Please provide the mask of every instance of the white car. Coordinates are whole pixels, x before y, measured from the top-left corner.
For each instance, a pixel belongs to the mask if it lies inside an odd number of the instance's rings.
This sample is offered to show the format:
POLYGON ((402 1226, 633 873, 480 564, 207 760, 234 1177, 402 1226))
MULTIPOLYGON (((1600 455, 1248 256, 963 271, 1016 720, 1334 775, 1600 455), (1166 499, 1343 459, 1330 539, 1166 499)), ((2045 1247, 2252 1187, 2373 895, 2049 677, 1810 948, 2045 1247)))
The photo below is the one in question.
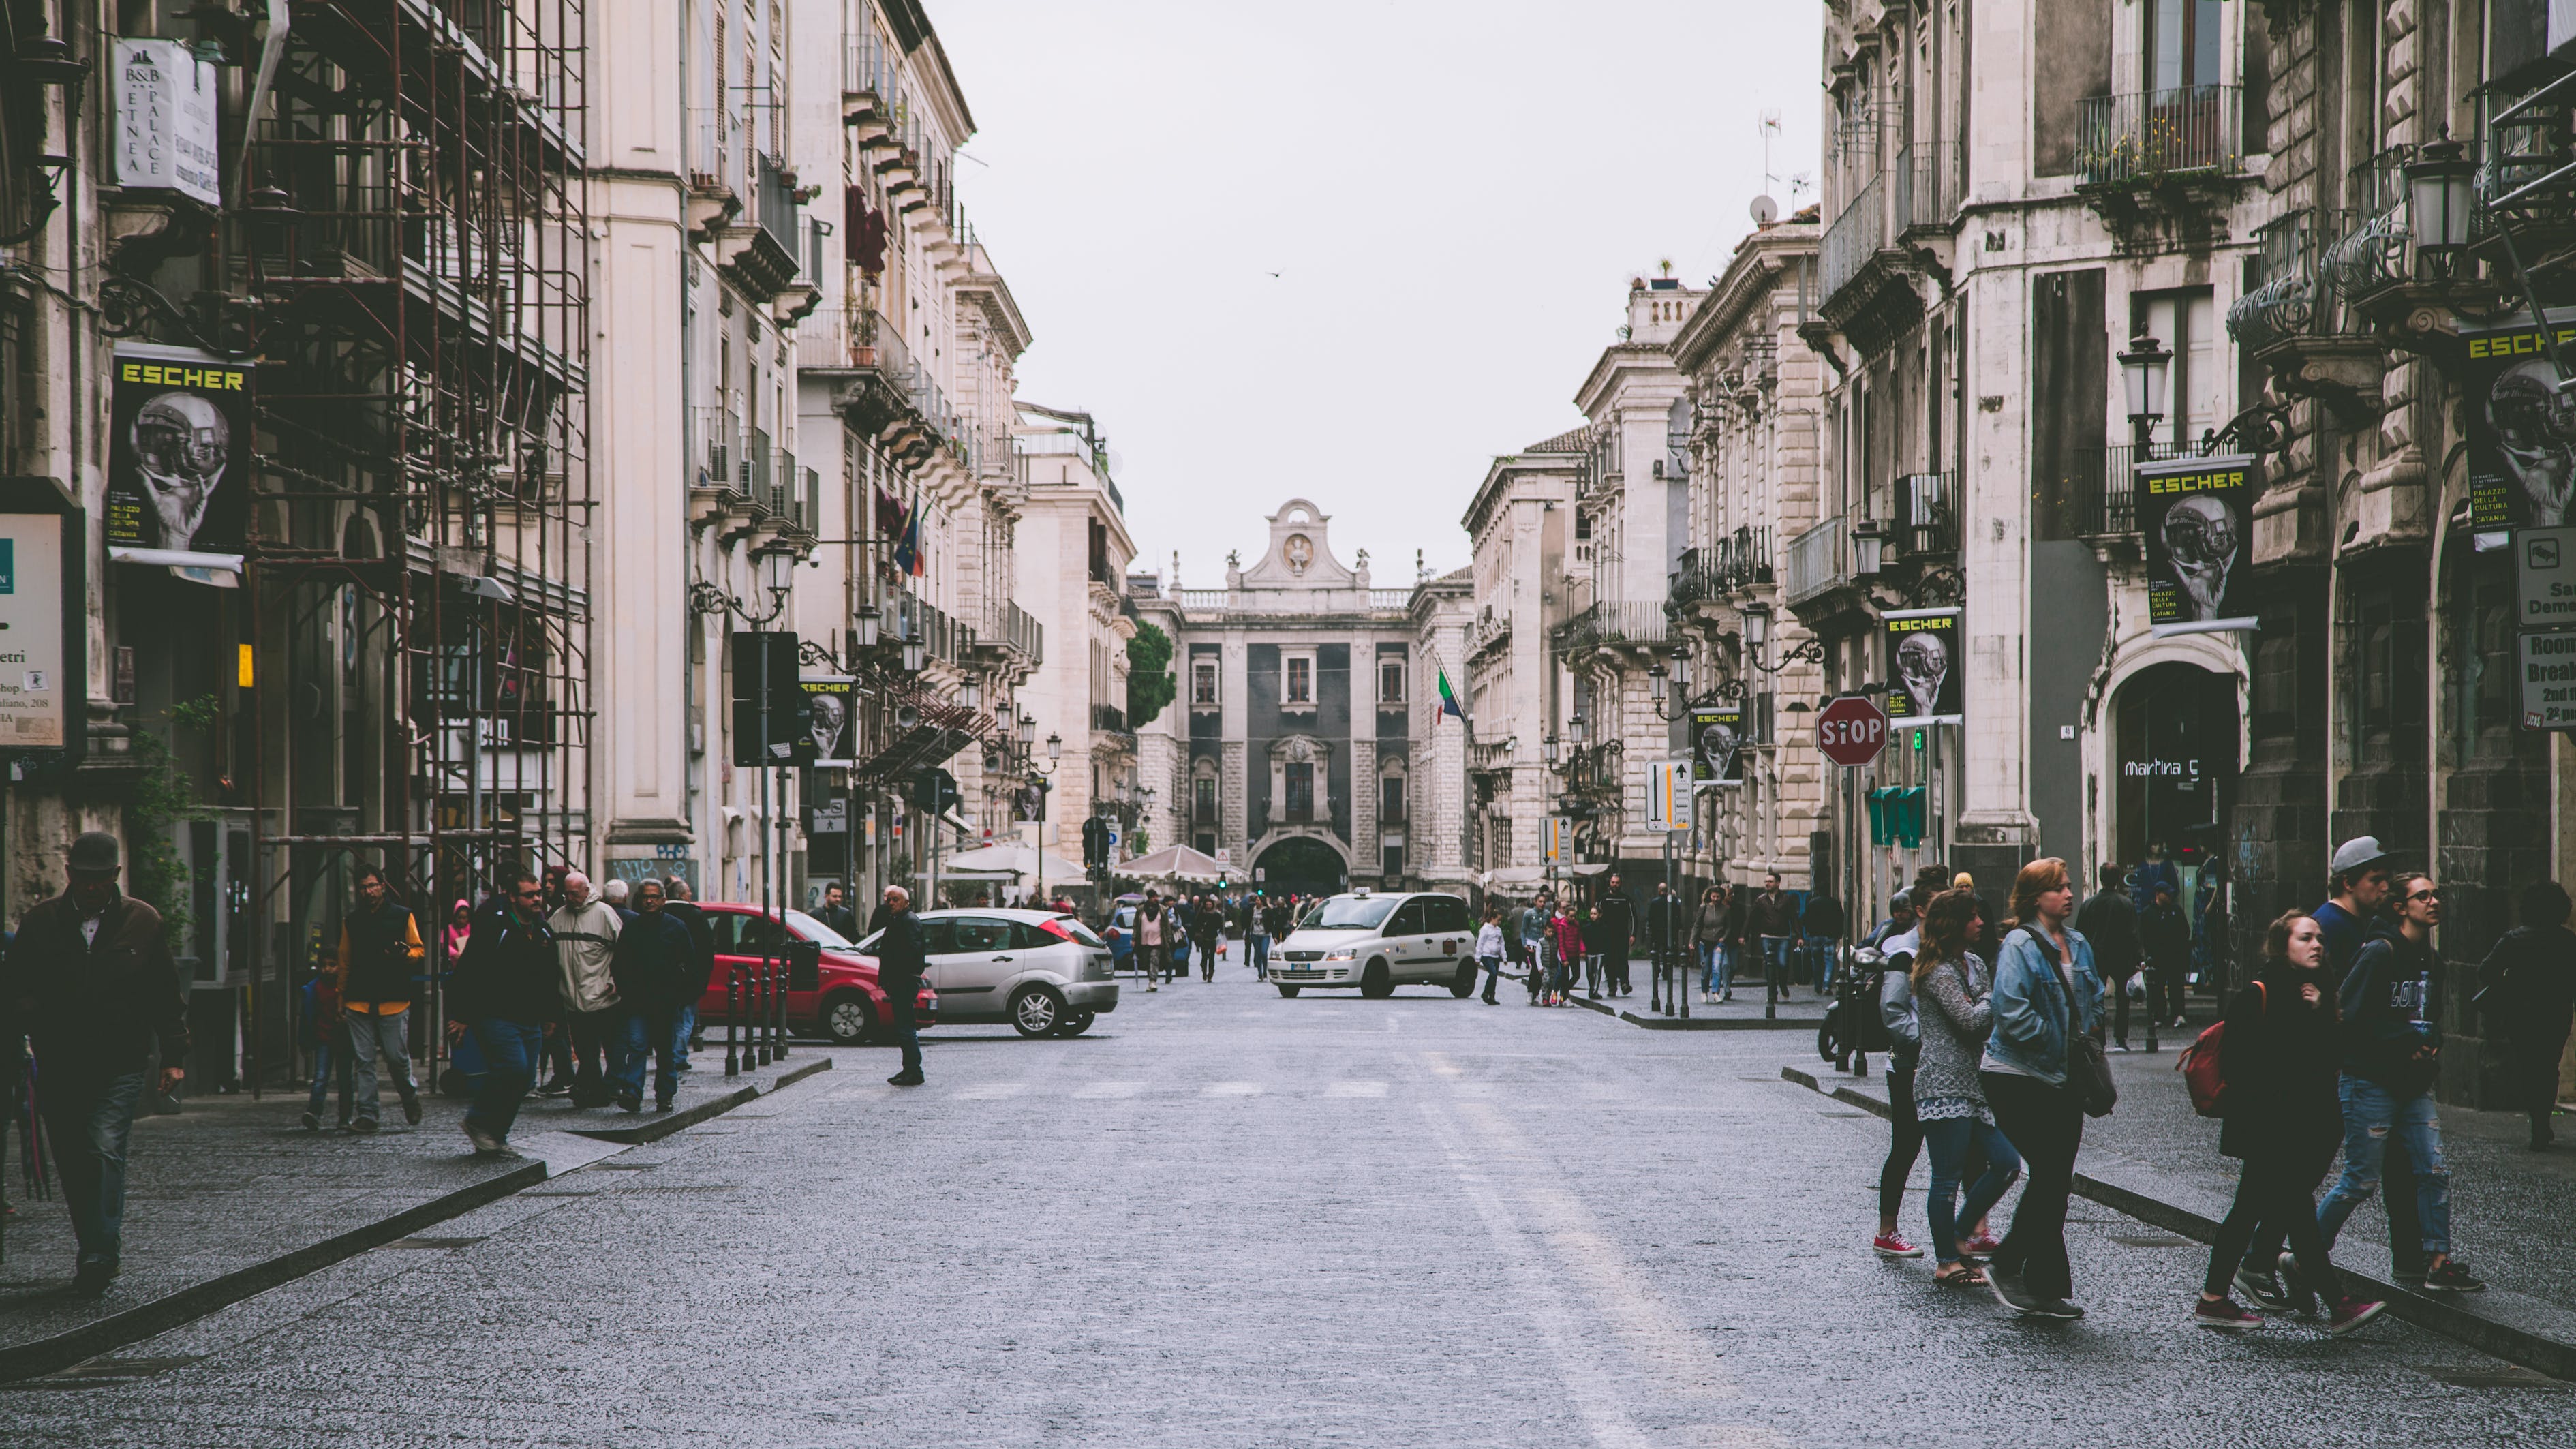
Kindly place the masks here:
MULTIPOLYGON (((1115 1010, 1119 996, 1110 946, 1077 918, 1049 911, 1012 909, 927 910, 918 915, 928 963, 926 980, 939 999, 939 1024, 1008 1022, 1024 1037, 1075 1036, 1089 1029, 1097 1015, 1115 1010)), ((863 939, 857 950, 874 959, 880 932, 863 939)))
POLYGON ((1480 968, 1474 956, 1475 929, 1464 899, 1444 894, 1414 893, 1377 894, 1364 890, 1329 897, 1317 903, 1272 951, 1269 975, 1283 997, 1295 998, 1305 987, 1356 988, 1366 997, 1385 997, 1401 984, 1437 984, 1461 999, 1473 993, 1480 968))

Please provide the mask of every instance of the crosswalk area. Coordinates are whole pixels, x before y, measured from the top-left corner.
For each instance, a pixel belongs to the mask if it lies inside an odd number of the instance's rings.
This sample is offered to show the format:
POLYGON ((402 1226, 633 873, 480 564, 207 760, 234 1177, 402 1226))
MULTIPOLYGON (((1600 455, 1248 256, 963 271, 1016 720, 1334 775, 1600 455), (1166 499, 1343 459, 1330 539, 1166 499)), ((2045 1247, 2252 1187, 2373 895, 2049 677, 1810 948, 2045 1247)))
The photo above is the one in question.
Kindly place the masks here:
POLYGON ((1086 1101, 1187 1097, 1241 1099, 1271 1097, 1335 1100, 1378 1100, 1390 1097, 1391 1083, 1375 1079, 1285 1080, 1230 1079, 1207 1081, 1113 1079, 1075 1080, 1050 1077, 1041 1079, 985 1080, 943 1086, 936 1079, 926 1088, 900 1089, 873 1082, 851 1083, 831 1094, 836 1100, 899 1093, 956 1101, 976 1102, 1059 1096, 1086 1101))

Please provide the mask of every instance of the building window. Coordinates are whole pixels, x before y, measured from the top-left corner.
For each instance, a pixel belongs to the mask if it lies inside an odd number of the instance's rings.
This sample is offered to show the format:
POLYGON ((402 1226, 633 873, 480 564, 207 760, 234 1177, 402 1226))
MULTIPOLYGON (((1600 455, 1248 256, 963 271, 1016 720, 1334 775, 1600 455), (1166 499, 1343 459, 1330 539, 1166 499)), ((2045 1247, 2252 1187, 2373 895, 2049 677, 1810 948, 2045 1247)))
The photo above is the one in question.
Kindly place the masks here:
POLYGON ((1379 695, 1381 703, 1401 703, 1405 698, 1406 668, 1404 659, 1399 656, 1388 656, 1381 658, 1379 665, 1379 695))
POLYGON ((1310 763, 1289 763, 1284 767, 1285 805, 1286 819, 1292 823, 1311 823, 1314 819, 1314 765, 1310 763))
POLYGON ((1192 705, 1197 706, 1214 706, 1219 703, 1218 688, 1218 666, 1214 660, 1194 662, 1192 668, 1192 705))
POLYGON ((1217 782, 1213 777, 1201 776, 1193 781, 1192 819, 1195 825, 1214 825, 1217 821, 1217 782))
POLYGON ((1314 676, 1315 664, 1312 656, 1289 656, 1285 661, 1282 699, 1284 704, 1294 706, 1311 706, 1314 702, 1314 676))
POLYGON ((1382 823, 1402 822, 1405 818, 1406 800, 1406 780, 1402 774, 1392 774, 1381 777, 1379 815, 1382 823))
POLYGON ((1386 844, 1381 847, 1382 873, 1390 882, 1399 879, 1405 874, 1405 847, 1401 844, 1386 844))
POLYGON ((1214 856, 1217 849, 1217 834, 1213 831, 1201 831, 1194 836, 1193 848, 1205 855, 1214 856))

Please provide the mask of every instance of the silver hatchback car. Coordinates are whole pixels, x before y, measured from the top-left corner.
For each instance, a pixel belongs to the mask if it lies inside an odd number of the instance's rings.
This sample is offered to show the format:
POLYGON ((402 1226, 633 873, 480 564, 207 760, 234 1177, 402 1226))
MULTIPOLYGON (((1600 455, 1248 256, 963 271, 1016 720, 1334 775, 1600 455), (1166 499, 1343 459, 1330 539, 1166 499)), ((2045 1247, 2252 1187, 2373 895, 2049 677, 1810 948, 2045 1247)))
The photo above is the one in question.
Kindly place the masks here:
MULTIPOLYGON (((1049 911, 1009 909, 926 910, 919 915, 928 962, 928 983, 938 995, 940 1024, 1008 1022, 1024 1037, 1073 1036, 1088 1030, 1098 1014, 1115 1011, 1119 994, 1110 946, 1077 918, 1049 911)), ((861 940, 858 950, 873 959, 881 932, 861 940)))

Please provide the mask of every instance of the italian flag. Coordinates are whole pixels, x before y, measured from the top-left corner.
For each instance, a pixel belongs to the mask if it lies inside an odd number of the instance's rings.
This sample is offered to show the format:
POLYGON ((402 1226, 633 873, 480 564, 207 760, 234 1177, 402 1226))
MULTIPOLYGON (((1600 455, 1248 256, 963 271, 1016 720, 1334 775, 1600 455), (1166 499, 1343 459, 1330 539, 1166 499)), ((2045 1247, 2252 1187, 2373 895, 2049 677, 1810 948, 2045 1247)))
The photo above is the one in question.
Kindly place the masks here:
POLYGON ((1467 723, 1467 717, 1446 673, 1444 666, 1436 666, 1438 690, 1441 701, 1441 713, 1458 717, 1463 724, 1467 723))

